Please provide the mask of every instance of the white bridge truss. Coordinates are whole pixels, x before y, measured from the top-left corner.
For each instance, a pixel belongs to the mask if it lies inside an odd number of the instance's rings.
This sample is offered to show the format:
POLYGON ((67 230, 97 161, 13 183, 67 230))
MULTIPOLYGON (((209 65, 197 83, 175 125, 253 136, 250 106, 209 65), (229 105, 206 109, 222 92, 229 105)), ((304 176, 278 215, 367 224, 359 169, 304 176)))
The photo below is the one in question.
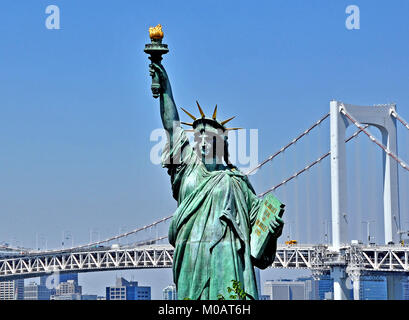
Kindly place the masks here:
POLYGON ((167 268, 172 267, 173 259, 173 247, 162 245, 160 246, 139 247, 131 248, 115 248, 117 249, 106 248, 83 250, 75 252, 63 252, 47 254, 31 254, 12 257, 8 257, 4 259, 0 258, 0 280, 6 280, 16 278, 24 278, 41 276, 57 272, 84 272, 101 271, 121 269, 160 268, 167 268))
POLYGON ((390 247, 386 246, 374 247, 364 247, 354 246, 348 249, 349 260, 348 261, 348 267, 365 272, 366 271, 403 272, 409 272, 409 247, 390 247))
MULTIPOLYGON (((24 254, 4 257, 0 258, 0 281, 41 276, 57 272, 63 273, 70 272, 88 272, 124 269, 159 268, 171 268, 173 263, 173 248, 169 245, 151 245, 142 247, 126 248, 101 248, 71 252, 24 254)), ((309 269, 315 274, 328 273, 333 266, 343 266, 350 270, 364 272, 409 272, 409 247, 391 246, 370 246, 356 245, 344 247, 339 251, 333 251, 325 245, 298 245, 294 246, 278 246, 275 260, 271 268, 309 269)))

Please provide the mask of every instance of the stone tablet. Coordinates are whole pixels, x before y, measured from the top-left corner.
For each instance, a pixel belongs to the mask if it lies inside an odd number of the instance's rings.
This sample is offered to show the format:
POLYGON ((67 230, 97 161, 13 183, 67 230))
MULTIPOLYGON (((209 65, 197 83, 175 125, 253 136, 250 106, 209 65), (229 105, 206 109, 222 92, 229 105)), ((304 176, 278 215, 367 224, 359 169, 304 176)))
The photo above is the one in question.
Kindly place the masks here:
POLYGON ((284 211, 284 206, 273 194, 269 194, 263 199, 263 203, 258 212, 257 216, 256 221, 252 229, 251 236, 250 244, 251 248, 251 254, 255 259, 259 259, 262 255, 271 235, 268 227, 275 214, 282 218, 284 211))

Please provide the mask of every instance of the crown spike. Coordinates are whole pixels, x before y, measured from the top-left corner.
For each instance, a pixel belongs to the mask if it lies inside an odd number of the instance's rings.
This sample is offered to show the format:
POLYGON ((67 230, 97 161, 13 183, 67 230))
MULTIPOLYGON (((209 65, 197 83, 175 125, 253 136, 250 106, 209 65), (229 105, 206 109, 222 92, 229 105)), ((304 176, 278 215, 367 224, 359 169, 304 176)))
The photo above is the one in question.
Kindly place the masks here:
POLYGON ((194 120, 196 120, 196 117, 195 117, 186 110, 183 108, 181 108, 184 112, 194 120))
POLYGON ((217 104, 216 104, 212 117, 213 120, 216 120, 217 108, 217 104))
POLYGON ((181 122, 181 123, 185 125, 192 126, 193 128, 193 123, 181 122))
POLYGON ((243 128, 227 128, 224 130, 229 131, 236 130, 245 129, 243 128))
POLYGON ((205 115, 203 111, 198 102, 199 101, 196 101, 199 111, 203 119, 204 117, 205 119, 205 115))
POLYGON ((223 125, 227 123, 236 117, 234 116, 230 118, 221 122, 222 126, 223 125))

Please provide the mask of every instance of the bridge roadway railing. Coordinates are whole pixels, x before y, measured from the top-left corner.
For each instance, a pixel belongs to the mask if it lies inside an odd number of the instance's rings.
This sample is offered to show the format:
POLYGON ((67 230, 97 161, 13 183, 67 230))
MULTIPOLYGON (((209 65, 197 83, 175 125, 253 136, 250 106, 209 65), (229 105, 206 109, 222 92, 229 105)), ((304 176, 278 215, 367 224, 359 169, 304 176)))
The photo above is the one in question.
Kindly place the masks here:
MULTIPOLYGON (((8 255, 0 257, 0 281, 13 280, 11 279, 37 277, 57 272, 61 273, 78 272, 90 272, 123 269, 162 268, 171 268, 173 263, 173 247, 169 245, 149 245, 145 246, 112 248, 108 247, 103 247, 87 249, 82 249, 77 251, 41 252, 8 255)), ((409 247, 396 246, 374 246, 352 245, 341 248, 340 252, 332 251, 327 245, 278 245, 275 260, 271 268, 309 269, 313 272, 329 272, 332 266, 339 265, 352 269, 373 272, 379 271, 386 272, 409 272, 409 247)))
POLYGON ((19 256, 17 255, 0 258, 0 281, 21 278, 37 277, 57 272, 61 273, 80 272, 88 272, 121 269, 158 268, 168 268, 172 266, 173 260, 173 248, 169 245, 151 245, 131 248, 123 247, 118 248, 104 247, 88 249, 82 249, 74 252, 66 251, 54 252, 50 253, 44 252, 26 254, 19 256))
POLYGON ((392 245, 388 246, 367 246, 360 245, 356 246, 350 246, 348 249, 348 259, 347 263, 350 268, 354 268, 361 271, 374 272, 409 272, 409 246, 392 245))

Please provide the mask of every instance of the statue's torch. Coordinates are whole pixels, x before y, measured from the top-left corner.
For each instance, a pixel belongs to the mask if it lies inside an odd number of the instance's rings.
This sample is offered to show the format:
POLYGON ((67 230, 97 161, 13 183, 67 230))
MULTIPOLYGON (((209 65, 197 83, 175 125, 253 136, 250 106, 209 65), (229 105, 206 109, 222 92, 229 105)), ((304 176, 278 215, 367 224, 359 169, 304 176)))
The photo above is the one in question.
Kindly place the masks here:
MULTIPOLYGON (((162 59, 162 55, 168 53, 169 49, 167 44, 162 44, 162 40, 164 35, 162 31, 162 27, 159 23, 156 27, 150 27, 149 32, 151 43, 145 45, 144 52, 150 55, 149 58, 152 63, 159 63, 162 59)), ((152 83, 151 88, 154 98, 158 98, 160 95, 160 83, 158 75, 155 73, 152 77, 152 83)))

